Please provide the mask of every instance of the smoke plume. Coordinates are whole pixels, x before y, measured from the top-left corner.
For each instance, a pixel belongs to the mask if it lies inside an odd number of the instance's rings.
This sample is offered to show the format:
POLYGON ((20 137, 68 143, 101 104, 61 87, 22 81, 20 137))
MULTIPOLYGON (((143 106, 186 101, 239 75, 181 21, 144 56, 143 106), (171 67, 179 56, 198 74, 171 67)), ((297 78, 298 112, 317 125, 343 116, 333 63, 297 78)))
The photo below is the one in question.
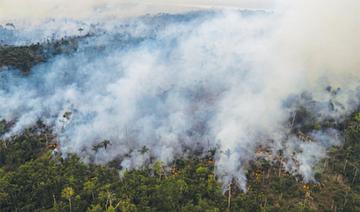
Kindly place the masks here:
POLYGON ((186 157, 193 152, 206 152, 216 147, 216 171, 219 180, 225 184, 234 179, 246 190, 246 173, 249 162, 256 159, 259 146, 266 147, 273 159, 282 151, 284 168, 291 173, 302 175, 305 181, 314 181, 313 167, 325 156, 329 147, 341 144, 341 135, 334 129, 314 129, 306 133, 312 142, 305 142, 292 132, 301 121, 300 113, 295 112, 300 105, 312 114, 314 122, 329 120, 341 121, 344 116, 352 112, 359 105, 360 29, 360 3, 356 0, 337 1, 333 0, 300 0, 287 3, 279 1, 273 12, 225 10, 190 12, 174 15, 165 14, 124 19, 101 20, 101 22, 57 19, 24 30, 3 28, 0 32, 4 42, 13 45, 27 44, 76 35, 82 36, 75 53, 55 55, 45 63, 35 66, 27 76, 10 68, 0 71, 0 118, 14 123, 11 129, 3 135, 5 139, 20 133, 26 128, 34 125, 39 120, 52 127, 58 138, 63 153, 76 153, 89 162, 104 163, 117 158, 124 169, 138 168, 152 160, 161 160, 168 164, 175 158, 186 157), (92 150, 93 146, 105 140, 111 141, 111 148, 92 150), (80 26, 84 31, 77 31, 80 26), (149 150, 140 152, 145 147, 149 150))

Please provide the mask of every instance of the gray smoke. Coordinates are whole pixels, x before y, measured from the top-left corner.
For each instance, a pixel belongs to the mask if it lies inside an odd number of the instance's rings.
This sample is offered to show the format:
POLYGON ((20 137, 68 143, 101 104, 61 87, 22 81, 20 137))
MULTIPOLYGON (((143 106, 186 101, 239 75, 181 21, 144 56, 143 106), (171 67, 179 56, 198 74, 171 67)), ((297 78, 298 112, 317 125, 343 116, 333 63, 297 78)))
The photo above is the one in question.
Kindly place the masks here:
MULTIPOLYGON (((63 153, 78 153, 85 161, 101 163, 120 158, 123 169, 138 168, 153 159, 170 163, 174 158, 185 157, 193 151, 205 152, 217 147, 216 170, 220 181, 227 185, 233 177, 246 190, 246 173, 249 161, 256 159, 258 146, 264 146, 270 149, 273 156, 283 149, 283 165, 288 172, 302 175, 305 181, 314 181, 313 168, 320 159, 325 157, 328 147, 341 144, 339 134, 332 129, 307 132, 312 142, 306 142, 291 133, 293 126, 289 126, 297 106, 302 105, 314 115, 313 119, 318 122, 329 119, 339 121, 358 106, 358 95, 360 51, 360 22, 355 13, 360 11, 360 5, 356 1, 346 0, 340 3, 336 1, 318 1, 323 3, 308 1, 296 1, 291 6, 282 4, 274 13, 229 11, 195 12, 178 15, 165 15, 153 17, 142 17, 125 20, 107 21, 97 25, 82 23, 92 35, 82 39, 77 50, 69 55, 59 55, 33 68, 30 74, 24 75, 18 71, 8 69, 0 72, 0 118, 16 123, 3 137, 8 138, 35 124, 39 120, 52 127, 58 137, 63 153), (105 140, 111 141, 111 147, 94 152, 91 147, 105 140), (145 146, 149 149, 145 152, 139 151, 145 146), (338 90, 325 89, 329 85, 338 90)), ((31 42, 31 32, 24 36, 19 30, 17 42, 31 42)), ((43 38, 47 38, 49 31, 32 29, 37 33, 44 32, 43 38)))

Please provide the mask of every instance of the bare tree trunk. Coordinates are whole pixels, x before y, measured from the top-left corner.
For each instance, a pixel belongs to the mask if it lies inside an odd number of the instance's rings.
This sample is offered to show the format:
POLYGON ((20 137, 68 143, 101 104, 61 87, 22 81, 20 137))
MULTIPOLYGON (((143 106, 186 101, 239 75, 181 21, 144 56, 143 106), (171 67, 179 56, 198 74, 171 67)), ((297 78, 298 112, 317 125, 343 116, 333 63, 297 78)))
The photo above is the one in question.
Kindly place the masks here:
POLYGON ((48 138, 46 132, 45 135, 46 145, 48 148, 48 138))
POLYGON ((348 192, 346 192, 345 199, 344 200, 343 207, 344 209, 347 203, 347 200, 348 192))
POLYGON ((71 198, 69 198, 69 206, 70 212, 72 212, 72 209, 71 198))
POLYGON ((278 177, 280 177, 281 173, 281 167, 279 167, 278 177))
POLYGON ((261 211, 265 212, 266 210, 267 203, 267 199, 265 196, 265 200, 262 208, 261 211))
POLYGON ((295 111, 293 117, 290 128, 291 130, 293 128, 296 117, 297 113, 295 111))
POLYGON ((355 174, 352 181, 352 185, 354 183, 357 175, 358 170, 359 169, 355 168, 356 169, 355 174))
POLYGON ((231 206, 231 183, 232 185, 231 181, 229 185, 228 196, 228 208, 232 207, 231 206))
POLYGON ((54 206, 57 205, 56 199, 54 193, 53 195, 53 199, 54 203, 53 204, 54 206))
POLYGON ((348 160, 346 160, 344 165, 343 172, 345 172, 348 160))
POLYGON ((324 171, 327 167, 328 160, 326 159, 324 163, 324 171))

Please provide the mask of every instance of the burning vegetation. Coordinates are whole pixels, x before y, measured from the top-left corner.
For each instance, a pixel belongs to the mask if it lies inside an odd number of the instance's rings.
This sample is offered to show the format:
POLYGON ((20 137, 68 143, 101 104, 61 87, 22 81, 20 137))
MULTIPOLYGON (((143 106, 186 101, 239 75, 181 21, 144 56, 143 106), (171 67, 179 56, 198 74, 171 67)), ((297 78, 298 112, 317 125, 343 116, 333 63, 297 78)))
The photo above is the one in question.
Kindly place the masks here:
POLYGON ((360 135, 360 96, 358 68, 359 32, 342 28, 327 27, 329 14, 336 15, 339 26, 358 26, 357 21, 340 7, 331 5, 308 12, 307 8, 317 6, 299 0, 294 7, 280 14, 257 11, 217 11, 191 12, 177 15, 161 14, 120 21, 106 20, 103 24, 65 20, 63 33, 73 35, 47 40, 47 27, 61 23, 54 20, 32 28, 23 36, 13 23, 0 28, 0 34, 19 35, 13 38, 4 36, 5 41, 1 40, 0 55, 0 211, 292 211, 360 211, 359 139, 360 135), (314 16, 312 26, 308 26, 310 16, 314 16), (33 38, 44 33, 44 38, 33 38), (73 25, 69 33, 67 25, 73 25))

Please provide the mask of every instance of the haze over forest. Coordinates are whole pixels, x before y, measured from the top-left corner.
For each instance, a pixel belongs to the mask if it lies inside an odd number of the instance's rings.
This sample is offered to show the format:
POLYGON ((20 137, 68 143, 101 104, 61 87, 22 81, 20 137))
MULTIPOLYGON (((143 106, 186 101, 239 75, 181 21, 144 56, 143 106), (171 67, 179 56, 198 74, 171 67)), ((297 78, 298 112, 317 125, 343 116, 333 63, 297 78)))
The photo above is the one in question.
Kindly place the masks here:
POLYGON ((36 210, 73 211, 207 211, 258 211, 294 210, 299 211, 357 211, 359 207, 359 151, 360 101, 359 73, 360 63, 360 3, 354 0, 276 1, 156 1, 131 2, 118 0, 104 1, 5 1, 0 2, 0 205, 5 211, 31 211, 36 210), (52 188, 46 178, 57 181, 52 188), (36 185, 31 192, 28 187, 32 184, 36 185), (16 196, 19 191, 24 193, 23 197, 16 196), (42 173, 34 179, 34 172, 42 173))

